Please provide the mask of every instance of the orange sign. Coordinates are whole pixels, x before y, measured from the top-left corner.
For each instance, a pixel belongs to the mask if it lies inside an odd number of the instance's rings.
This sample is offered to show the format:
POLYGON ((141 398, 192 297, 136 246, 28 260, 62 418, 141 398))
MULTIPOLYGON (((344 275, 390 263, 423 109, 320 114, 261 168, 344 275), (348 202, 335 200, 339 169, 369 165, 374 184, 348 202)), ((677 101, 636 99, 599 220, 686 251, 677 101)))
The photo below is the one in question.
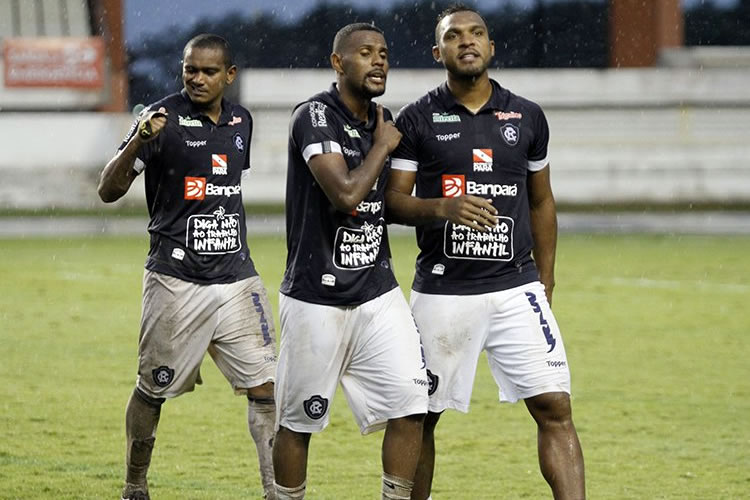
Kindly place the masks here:
POLYGON ((102 87, 104 78, 104 44, 100 37, 80 38, 43 38, 6 38, 3 42, 4 76, 5 87, 65 87, 91 89, 98 89, 102 87))

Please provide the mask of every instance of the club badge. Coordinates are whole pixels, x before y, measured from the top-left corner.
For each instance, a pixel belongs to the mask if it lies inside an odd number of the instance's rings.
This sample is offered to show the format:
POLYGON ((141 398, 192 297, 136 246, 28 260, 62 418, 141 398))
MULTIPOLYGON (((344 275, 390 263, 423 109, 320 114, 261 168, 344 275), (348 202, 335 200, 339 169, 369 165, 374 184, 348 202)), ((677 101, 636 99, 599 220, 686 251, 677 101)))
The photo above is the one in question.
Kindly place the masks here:
POLYGON ((501 127, 500 133, 504 141, 510 146, 514 146, 518 143, 520 135, 519 128, 515 125, 508 123, 501 127))
POLYGON ((174 369, 172 369, 167 366, 163 365, 151 371, 155 384, 161 387, 166 387, 173 381, 174 377, 174 369))
POLYGON ((328 408, 328 400, 324 398, 319 395, 313 395, 310 399, 303 401, 303 407, 305 412, 308 417, 314 420, 318 420, 324 416, 328 408))

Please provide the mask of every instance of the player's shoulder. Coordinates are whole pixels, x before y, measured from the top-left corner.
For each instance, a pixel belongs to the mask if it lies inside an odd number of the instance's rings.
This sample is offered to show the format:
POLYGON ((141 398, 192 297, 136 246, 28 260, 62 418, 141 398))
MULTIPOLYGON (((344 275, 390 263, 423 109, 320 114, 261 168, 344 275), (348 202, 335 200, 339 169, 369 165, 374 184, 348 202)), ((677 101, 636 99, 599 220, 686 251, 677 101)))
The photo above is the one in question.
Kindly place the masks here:
POLYGON ((161 106, 169 110, 180 110, 187 106, 184 97, 178 92, 166 96, 148 105, 144 110, 146 112, 150 110, 158 110, 161 106))
POLYGON ((532 115, 536 115, 543 114, 543 111, 540 105, 534 101, 530 99, 515 93, 509 89, 501 87, 501 91, 507 93, 506 99, 509 107, 516 108, 527 112, 532 115))
POLYGON ((431 116, 437 107, 441 106, 440 91, 440 87, 436 87, 418 98, 402 107, 397 113, 397 117, 411 120, 412 121, 418 121, 422 117, 431 116))
POLYGON ((327 92, 321 92, 296 105, 292 114, 292 122, 296 123, 300 122, 304 123, 309 122, 312 127, 319 128, 327 127, 332 120, 336 120, 337 114, 335 107, 335 103, 327 92))

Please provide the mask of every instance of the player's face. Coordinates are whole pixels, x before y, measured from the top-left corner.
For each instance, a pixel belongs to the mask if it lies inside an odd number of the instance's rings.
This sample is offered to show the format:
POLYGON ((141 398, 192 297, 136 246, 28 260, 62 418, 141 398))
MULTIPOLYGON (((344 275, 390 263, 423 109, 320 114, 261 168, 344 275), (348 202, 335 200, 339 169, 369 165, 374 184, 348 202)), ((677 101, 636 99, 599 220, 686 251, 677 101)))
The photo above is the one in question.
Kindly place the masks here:
POLYGON ((185 90, 193 103, 201 107, 208 107, 220 101, 223 96, 226 86, 232 83, 236 74, 236 66, 226 68, 222 51, 214 48, 194 48, 190 47, 185 53, 183 62, 182 77, 185 90))
POLYGON ((372 31, 363 30, 352 33, 349 37, 341 51, 339 64, 337 69, 342 75, 341 83, 367 98, 373 98, 385 93, 387 73, 389 69, 387 45, 382 34, 372 31))
POLYGON ((462 11, 449 15, 442 19, 437 28, 438 38, 438 43, 433 49, 433 55, 436 61, 441 62, 449 73, 460 78, 475 78, 485 73, 494 54, 494 42, 489 39, 487 27, 481 17, 472 11, 462 11))

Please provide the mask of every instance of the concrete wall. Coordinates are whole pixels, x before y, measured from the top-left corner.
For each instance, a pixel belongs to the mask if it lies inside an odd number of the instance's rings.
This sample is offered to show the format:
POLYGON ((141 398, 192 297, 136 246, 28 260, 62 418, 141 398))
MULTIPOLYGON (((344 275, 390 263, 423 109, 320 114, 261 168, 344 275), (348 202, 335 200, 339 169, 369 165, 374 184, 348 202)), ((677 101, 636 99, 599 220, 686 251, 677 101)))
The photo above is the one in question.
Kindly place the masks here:
MULTIPOLYGON (((550 153, 553 187, 558 201, 582 203, 635 201, 656 202, 750 202, 750 168, 744 163, 750 155, 750 69, 720 69, 667 68, 661 69, 583 70, 517 70, 492 73, 502 85, 543 105, 551 127, 550 153)), ((95 192, 96 176, 130 127, 131 117, 125 114, 65 113, 0 113, 0 141, 3 153, 0 157, 0 208, 73 207, 100 207, 95 192)), ((334 76, 330 70, 243 70, 239 81, 241 100, 255 115, 255 132, 252 144, 253 173, 243 186, 246 199, 270 202, 284 199, 288 119, 293 105, 328 87, 334 76)), ((388 92, 380 101, 395 111, 444 80, 441 70, 393 70, 389 76, 388 92)), ((121 203, 141 204, 144 200, 142 184, 138 181, 121 203)))

